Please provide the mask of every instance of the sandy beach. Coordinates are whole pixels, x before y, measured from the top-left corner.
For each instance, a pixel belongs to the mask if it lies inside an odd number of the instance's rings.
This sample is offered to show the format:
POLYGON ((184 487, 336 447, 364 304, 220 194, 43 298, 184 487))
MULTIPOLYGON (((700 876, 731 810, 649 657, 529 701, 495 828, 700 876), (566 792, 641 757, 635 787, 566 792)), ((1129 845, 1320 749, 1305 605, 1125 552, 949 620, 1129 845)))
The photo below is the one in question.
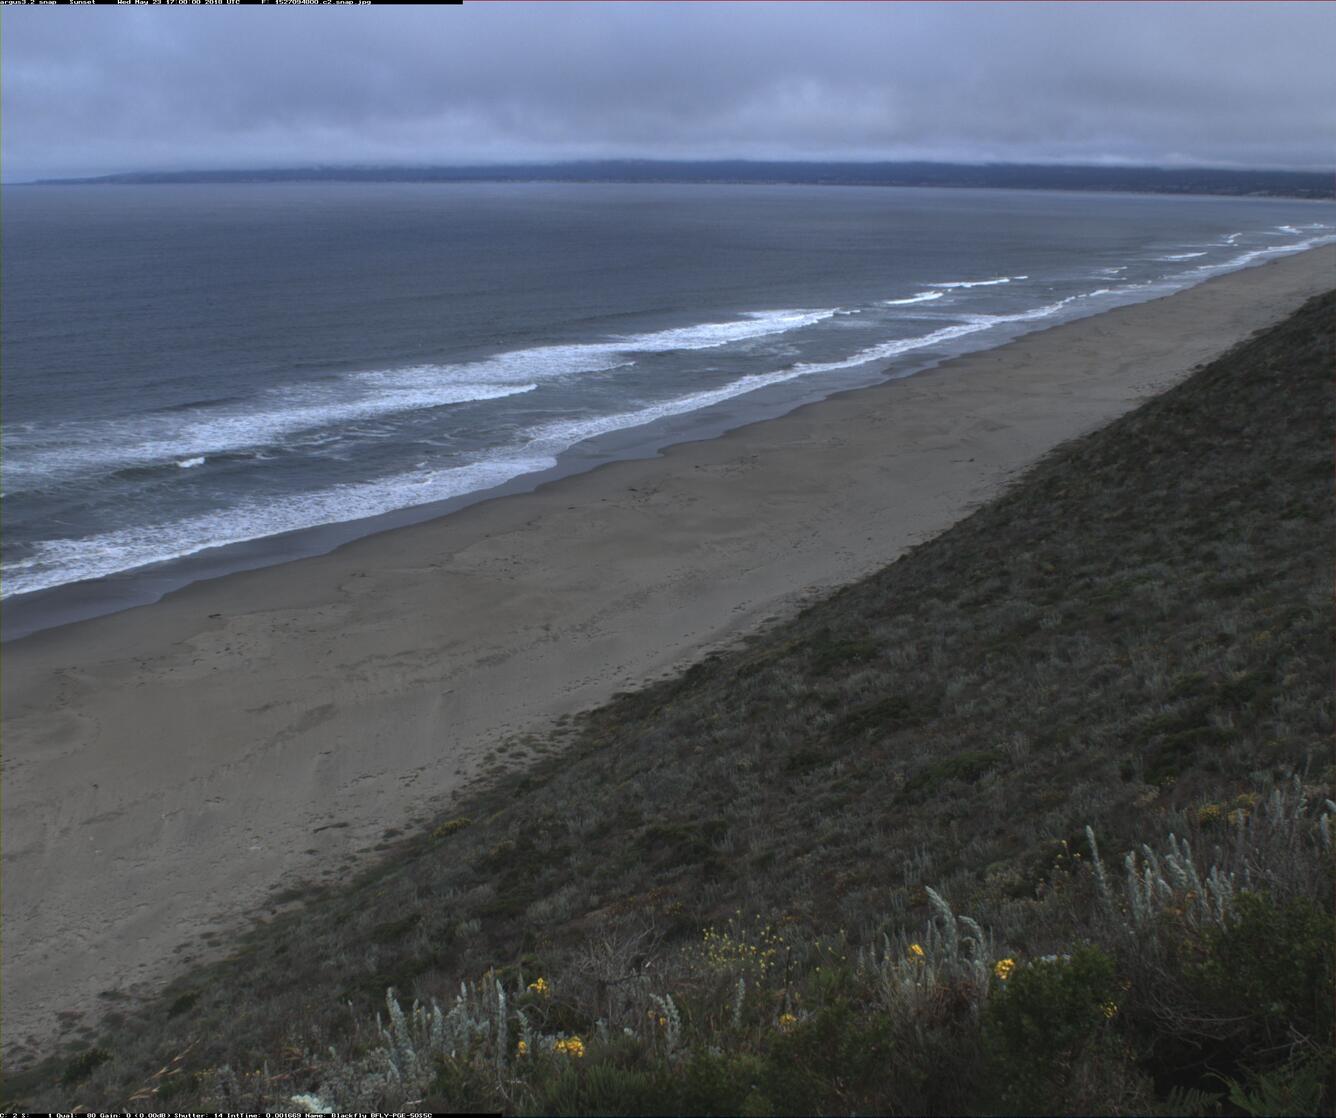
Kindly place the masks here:
POLYGON ((18 1063, 46 1051, 53 1035, 96 1021, 106 991, 147 992, 254 916, 277 888, 340 874, 393 831, 428 816, 481 771, 497 750, 520 762, 518 739, 730 642, 819 593, 875 569, 963 516, 1052 447, 1106 423, 1336 283, 1336 245, 1216 278, 1181 293, 1048 329, 906 379, 851 392, 707 442, 678 445, 656 459, 618 462, 523 494, 484 502, 446 518, 362 539, 331 554, 197 584, 152 605, 45 632, 5 646, 3 660, 3 1044, 18 1063))

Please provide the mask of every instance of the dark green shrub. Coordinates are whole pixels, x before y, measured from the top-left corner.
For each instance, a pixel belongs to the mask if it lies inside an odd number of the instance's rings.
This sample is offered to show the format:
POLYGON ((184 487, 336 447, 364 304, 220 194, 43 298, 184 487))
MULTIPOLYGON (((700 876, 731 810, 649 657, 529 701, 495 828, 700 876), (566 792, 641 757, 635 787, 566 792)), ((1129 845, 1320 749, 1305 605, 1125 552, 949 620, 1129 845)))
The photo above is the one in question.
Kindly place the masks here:
POLYGON ((796 775, 801 775, 820 767, 830 764, 834 758, 833 755, 816 749, 806 748, 794 751, 787 756, 784 763, 784 772, 796 775))
POLYGON ((875 1110, 881 1080, 888 1074, 891 1051, 892 1021, 883 1013, 856 1013, 847 1002, 836 1001, 775 1037, 767 1054, 765 1077, 758 1081, 783 1113, 811 1113, 844 1110, 875 1110))
POLYGON ((98 1047, 89 1049, 71 1060, 66 1066, 61 1077, 61 1082, 66 1085, 71 1085, 81 1082, 100 1066, 111 1059, 111 1054, 105 1049, 98 1047))
POLYGON ((1028 1111, 1062 1109, 1062 1099, 1071 1071, 1088 1049, 1108 1034, 1108 1020, 1116 1011, 1114 962, 1097 947, 1084 947, 1067 958, 1035 962, 1017 967, 1006 981, 1001 981, 986 1005, 984 1017, 985 1047, 995 1088, 993 1097, 1028 1111))
POLYGON ((1227 926, 1207 933, 1202 959, 1187 966, 1189 980, 1194 982, 1209 1010, 1220 1018, 1234 1022, 1236 1046, 1232 1055, 1242 1064, 1259 1068, 1285 1054, 1296 1039, 1328 1052, 1333 1036, 1333 953, 1336 949, 1336 919, 1307 898, 1296 898, 1281 906, 1265 894, 1245 893, 1238 898, 1235 917, 1227 926))
POLYGON ((167 1011, 169 1017, 177 1016, 193 1008, 198 1001, 200 996, 198 991, 187 991, 177 996, 170 1004, 167 1011))
POLYGON ((1274 1071, 1254 1074, 1243 1083, 1227 1078, 1223 1080, 1228 1088, 1230 1102, 1245 1114, 1261 1118, 1273 1115, 1312 1115, 1330 1113, 1330 1107, 1323 1105, 1324 1096, 1331 1099, 1332 1059, 1329 1052, 1324 1057, 1304 1056, 1294 1058, 1274 1071))
POLYGON ((823 675, 849 664, 864 663, 874 660, 880 651, 877 642, 868 639, 839 641, 830 639, 828 633, 812 640, 810 647, 810 669, 813 675, 823 675))
POLYGON ((495 1074, 492 1069, 478 1064, 455 1060, 438 1061, 436 1078, 421 1105, 422 1109, 438 1113, 468 1113, 487 1112, 494 1109, 495 1074))
POLYGON ((387 944, 399 940, 411 932, 422 920, 422 914, 418 912, 411 912, 400 919, 376 924, 369 929, 367 935, 369 942, 376 944, 387 944))
POLYGON ((1005 754, 996 750, 966 752, 943 760, 928 766, 906 782, 902 793, 905 798, 913 800, 929 794, 949 780, 956 780, 971 784, 1005 761, 1005 754))
POLYGON ((697 864, 711 860, 714 855, 712 844, 728 830, 728 822, 720 817, 706 820, 665 824, 657 823, 647 826, 637 839, 640 850, 658 865, 664 866, 697 864))
POLYGON ((689 1115, 734 1115, 746 1111, 763 1113, 770 1110, 769 1101, 761 1095, 761 1087, 770 1087, 766 1065, 760 1058, 750 1054, 697 1052, 681 1073, 681 1083, 673 1111, 689 1115))
POLYGON ((533 1113, 558 1115, 611 1114, 668 1114, 680 1112, 674 1104, 674 1086, 664 1067, 622 1067, 610 1062, 595 1061, 588 1064, 560 1057, 566 1064, 556 1072, 543 1077, 543 1089, 531 1108, 533 1113))
POLYGON ((880 737, 919 725, 935 713, 937 704, 933 701, 902 695, 897 695, 859 705, 853 708, 832 728, 832 737, 837 741, 844 741, 870 734, 880 737))

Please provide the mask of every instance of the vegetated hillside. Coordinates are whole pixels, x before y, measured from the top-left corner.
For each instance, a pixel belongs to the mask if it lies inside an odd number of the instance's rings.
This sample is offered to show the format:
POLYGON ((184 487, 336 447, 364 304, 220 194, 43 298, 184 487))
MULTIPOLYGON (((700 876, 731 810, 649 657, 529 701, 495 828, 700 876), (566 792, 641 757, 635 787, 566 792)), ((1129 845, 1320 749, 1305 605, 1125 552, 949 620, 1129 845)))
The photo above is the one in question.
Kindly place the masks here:
POLYGON ((231 960, 187 975, 155 1005, 120 1018, 92 1046, 65 1052, 7 1084, 9 1102, 233 1110, 286 1104, 299 1093, 347 1108, 403 1105, 564 1112, 774 1113, 819 1112, 1314 1113, 1331 1111, 1332 991, 1331 617, 1333 292, 1103 430, 1059 448, 997 499, 932 541, 747 643, 582 717, 549 759, 478 794, 367 874, 255 929, 231 960), (437 998, 440 1016, 410 1007, 437 998))

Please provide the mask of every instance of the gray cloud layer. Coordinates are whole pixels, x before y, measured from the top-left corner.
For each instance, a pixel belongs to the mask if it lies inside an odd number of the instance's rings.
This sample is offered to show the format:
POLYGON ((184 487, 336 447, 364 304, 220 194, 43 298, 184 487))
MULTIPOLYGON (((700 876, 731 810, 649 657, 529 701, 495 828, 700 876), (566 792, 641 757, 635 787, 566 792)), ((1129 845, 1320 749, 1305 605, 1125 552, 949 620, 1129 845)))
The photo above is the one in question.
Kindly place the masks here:
POLYGON ((473 4, 462 7, 7 7, 0 17, 4 179, 123 171, 354 162, 462 163, 597 157, 784 158, 1118 161, 1330 168, 1336 156, 1336 4, 473 4))

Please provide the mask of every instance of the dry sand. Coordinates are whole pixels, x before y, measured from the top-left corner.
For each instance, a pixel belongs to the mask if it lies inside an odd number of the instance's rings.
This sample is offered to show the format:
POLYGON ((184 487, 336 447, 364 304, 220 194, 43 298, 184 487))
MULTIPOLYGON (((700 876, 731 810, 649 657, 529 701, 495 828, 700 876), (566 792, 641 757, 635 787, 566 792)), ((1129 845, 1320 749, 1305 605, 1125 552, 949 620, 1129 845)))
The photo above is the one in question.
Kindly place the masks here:
POLYGON ((209 948, 200 937, 250 920, 278 884, 323 877, 459 789, 497 745, 678 666, 784 612, 813 593, 862 576, 955 521, 1054 445, 1105 423, 1336 282, 1336 245, 1218 278, 1182 293, 1049 329, 906 380, 846 394, 708 442, 680 445, 654 460, 619 462, 526 494, 488 501, 443 519, 367 538, 326 556, 197 584, 156 604, 51 631, 5 646, 3 682, 3 1028, 9 1058, 27 1060, 16 1048, 94 1021, 109 989, 146 991, 209 948))

